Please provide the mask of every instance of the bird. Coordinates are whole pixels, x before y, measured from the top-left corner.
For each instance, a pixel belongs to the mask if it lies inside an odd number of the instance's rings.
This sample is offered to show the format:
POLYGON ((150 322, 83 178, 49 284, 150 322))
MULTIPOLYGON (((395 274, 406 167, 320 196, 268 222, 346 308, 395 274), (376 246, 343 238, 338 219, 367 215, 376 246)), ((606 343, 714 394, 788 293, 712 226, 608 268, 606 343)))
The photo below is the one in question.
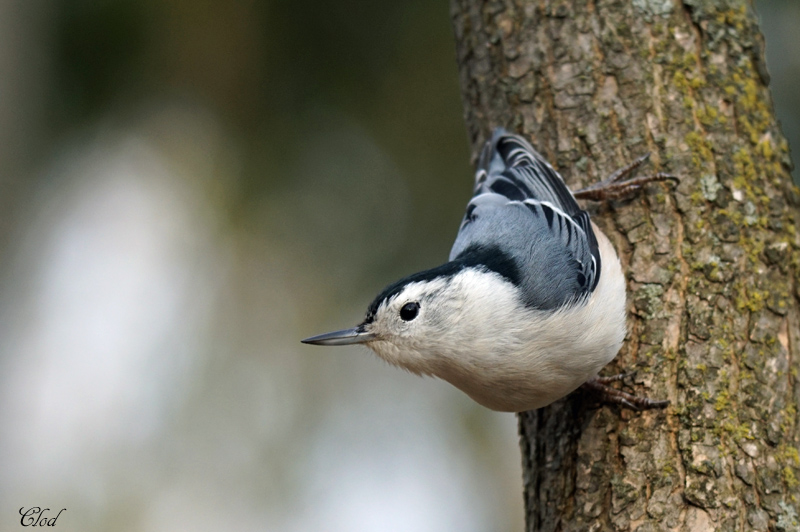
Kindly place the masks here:
POLYGON ((389 363, 419 375, 434 376, 455 386, 481 405, 496 411, 519 412, 541 408, 561 399, 582 386, 601 394, 603 399, 635 409, 664 408, 668 403, 630 394, 609 385, 625 376, 599 377, 599 371, 615 358, 626 337, 626 282, 620 261, 609 239, 578 204, 576 198, 602 201, 626 197, 651 181, 678 180, 667 173, 628 178, 650 155, 645 155, 596 184, 572 193, 556 170, 522 136, 497 128, 482 148, 475 175, 474 190, 446 263, 402 278, 383 289, 368 306, 364 320, 355 327, 306 338, 302 343, 323 346, 363 344, 389 363))

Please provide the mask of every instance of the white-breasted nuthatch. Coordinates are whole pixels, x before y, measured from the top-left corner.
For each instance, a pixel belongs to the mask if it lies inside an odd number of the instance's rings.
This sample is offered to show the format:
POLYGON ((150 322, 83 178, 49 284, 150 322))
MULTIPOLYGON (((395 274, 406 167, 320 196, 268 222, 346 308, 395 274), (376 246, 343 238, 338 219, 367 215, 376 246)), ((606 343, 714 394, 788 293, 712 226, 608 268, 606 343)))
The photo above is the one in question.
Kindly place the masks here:
POLYGON ((447 264, 403 278, 384 289, 369 306, 364 321, 353 328, 306 338, 304 344, 331 345, 365 344, 382 359, 417 374, 436 376, 458 387, 477 402, 493 410, 518 412, 546 406, 587 383, 610 398, 632 407, 663 407, 668 403, 634 396, 605 385, 614 378, 597 378, 598 372, 616 356, 626 335, 626 283, 617 254, 608 239, 578 205, 575 198, 599 199, 620 197, 647 182, 675 178, 666 174, 624 179, 648 157, 643 157, 604 180, 573 195, 555 169, 524 139, 498 128, 482 150, 475 179, 475 193, 468 205, 447 264))

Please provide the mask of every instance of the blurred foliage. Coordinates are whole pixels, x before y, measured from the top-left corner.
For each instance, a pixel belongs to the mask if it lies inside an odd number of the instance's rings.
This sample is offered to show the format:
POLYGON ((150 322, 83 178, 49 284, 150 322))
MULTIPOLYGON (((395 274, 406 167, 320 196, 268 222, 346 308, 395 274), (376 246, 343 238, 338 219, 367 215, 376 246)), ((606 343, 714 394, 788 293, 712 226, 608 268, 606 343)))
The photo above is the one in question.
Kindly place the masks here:
POLYGON ((349 1, 298 5, 287 0, 266 3, 243 0, 222 3, 209 1, 87 0, 58 3, 54 17, 54 82, 50 84, 48 125, 55 140, 73 134, 75 129, 109 115, 124 121, 154 101, 177 98, 211 109, 240 153, 241 169, 226 186, 229 193, 229 216, 235 219, 256 215, 261 199, 300 186, 297 164, 318 154, 313 142, 327 115, 334 113, 359 125, 380 146, 400 172, 412 198, 426 198, 411 203, 406 236, 366 290, 371 291, 386 278, 443 261, 469 194, 470 166, 463 126, 455 60, 446 4, 415 0, 401 3, 349 1))

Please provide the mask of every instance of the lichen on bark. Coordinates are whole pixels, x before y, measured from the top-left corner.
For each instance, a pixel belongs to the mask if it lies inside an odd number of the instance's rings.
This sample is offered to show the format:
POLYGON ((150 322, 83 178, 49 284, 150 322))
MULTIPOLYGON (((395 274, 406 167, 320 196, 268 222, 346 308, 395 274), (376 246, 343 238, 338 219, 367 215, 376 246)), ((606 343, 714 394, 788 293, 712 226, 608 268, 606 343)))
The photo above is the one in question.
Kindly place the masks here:
POLYGON ((593 218, 614 242, 628 275, 629 335, 609 373, 637 369, 636 392, 673 401, 668 410, 638 413, 594 405, 580 392, 550 407, 519 415, 528 530, 800 530, 800 431, 798 421, 800 353, 800 246, 796 229, 800 192, 791 184, 789 148, 774 118, 763 54, 764 47, 752 6, 746 0, 535 0, 451 0, 467 129, 474 155, 494 126, 502 125, 525 135, 556 167, 574 189, 592 183, 648 151, 654 169, 682 176, 678 187, 656 183, 631 200, 592 207, 593 218))

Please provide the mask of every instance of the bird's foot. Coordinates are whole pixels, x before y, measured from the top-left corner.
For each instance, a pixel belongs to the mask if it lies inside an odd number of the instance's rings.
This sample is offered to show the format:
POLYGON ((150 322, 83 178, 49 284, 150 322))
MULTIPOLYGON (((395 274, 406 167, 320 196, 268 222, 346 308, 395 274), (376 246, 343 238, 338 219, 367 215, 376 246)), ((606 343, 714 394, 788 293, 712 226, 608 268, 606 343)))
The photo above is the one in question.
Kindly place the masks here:
POLYGON ((647 153, 626 166, 617 170, 604 180, 574 192, 575 198, 599 201, 615 200, 628 197, 640 189, 643 185, 653 182, 670 180, 677 183, 680 179, 672 174, 658 173, 652 175, 627 178, 649 158, 651 153, 647 153))
POLYGON ((669 400, 655 400, 644 397, 631 394, 612 387, 609 384, 613 382, 622 381, 629 377, 633 377, 635 373, 626 373, 607 377, 594 377, 582 385, 583 388, 598 394, 603 402, 618 404, 634 410, 642 410, 659 408, 666 408, 670 402, 669 400))

